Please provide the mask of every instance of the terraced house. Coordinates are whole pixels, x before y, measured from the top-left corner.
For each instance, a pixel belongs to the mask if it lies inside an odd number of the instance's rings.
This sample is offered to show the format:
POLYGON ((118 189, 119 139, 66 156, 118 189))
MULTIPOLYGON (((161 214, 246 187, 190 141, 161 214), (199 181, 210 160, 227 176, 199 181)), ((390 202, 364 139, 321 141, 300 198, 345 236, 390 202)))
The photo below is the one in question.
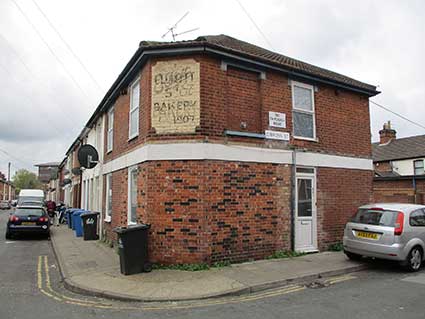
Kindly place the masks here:
MULTIPOLYGON (((371 156, 369 98, 377 94, 376 87, 353 79, 261 48, 225 35, 199 37, 193 41, 165 42, 143 41, 105 96, 87 124, 88 131, 103 122, 102 164, 99 170, 102 195, 101 205, 104 235, 115 241, 114 227, 139 223, 151 224, 149 240, 151 261, 162 263, 209 263, 222 260, 238 261, 263 258, 278 250, 289 249, 312 251, 327 249, 329 245, 341 240, 344 224, 360 205, 372 200, 373 166, 371 156)), ((79 139, 83 141, 88 136, 87 130, 79 139)))

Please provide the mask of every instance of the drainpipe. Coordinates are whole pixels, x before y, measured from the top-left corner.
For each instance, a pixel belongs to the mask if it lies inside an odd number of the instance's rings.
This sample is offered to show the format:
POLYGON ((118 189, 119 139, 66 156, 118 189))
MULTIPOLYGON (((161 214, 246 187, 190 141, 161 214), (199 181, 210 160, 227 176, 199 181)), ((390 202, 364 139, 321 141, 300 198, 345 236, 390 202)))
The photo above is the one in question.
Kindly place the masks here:
POLYGON ((417 204, 417 188, 415 176, 413 176, 412 179, 412 184, 414 191, 414 203, 417 204))
POLYGON ((292 157, 291 178, 291 214, 290 218, 291 224, 291 231, 290 235, 291 239, 291 250, 294 251, 295 249, 295 212, 296 200, 295 196, 296 192, 296 149, 297 148, 293 147, 292 157))

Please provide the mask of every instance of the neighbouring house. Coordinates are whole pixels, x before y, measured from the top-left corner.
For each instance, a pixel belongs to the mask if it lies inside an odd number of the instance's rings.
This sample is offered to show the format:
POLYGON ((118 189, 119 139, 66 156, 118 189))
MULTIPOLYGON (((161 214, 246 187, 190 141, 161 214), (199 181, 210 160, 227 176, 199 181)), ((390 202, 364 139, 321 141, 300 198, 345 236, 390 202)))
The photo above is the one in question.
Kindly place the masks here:
MULTIPOLYGON (((143 223, 150 223, 149 252, 151 261, 155 263, 210 263, 223 260, 238 261, 263 258, 279 250, 315 251, 327 249, 329 245, 341 241, 344 225, 359 206, 372 200, 373 163, 370 131, 369 98, 379 93, 375 87, 334 72, 305 63, 225 35, 199 37, 190 41, 166 42, 143 41, 105 96, 68 152, 64 168, 70 173, 77 146, 86 143, 94 144, 102 157, 96 170, 82 172, 82 206, 102 210, 103 236, 116 242, 115 227, 143 223), (98 137, 98 128, 104 131, 98 137)), ((72 187, 65 186, 65 198, 71 198, 72 187)))
POLYGON ((12 182, 8 181, 7 180, 5 176, 0 172, 0 200, 5 200, 9 201, 15 199, 16 197, 16 191, 14 186, 12 182))
POLYGON ((38 178, 41 183, 46 184, 50 181, 52 177, 56 176, 59 164, 61 164, 58 162, 48 162, 50 163, 45 163, 37 164, 34 166, 38 167, 38 178))
POLYGON ((380 141, 372 144, 375 174, 374 181, 374 200, 378 202, 400 202, 425 204, 425 172, 424 168, 425 156, 425 135, 421 135, 404 138, 396 138, 396 131, 391 127, 391 123, 388 122, 383 125, 383 129, 379 131, 380 137, 380 141))

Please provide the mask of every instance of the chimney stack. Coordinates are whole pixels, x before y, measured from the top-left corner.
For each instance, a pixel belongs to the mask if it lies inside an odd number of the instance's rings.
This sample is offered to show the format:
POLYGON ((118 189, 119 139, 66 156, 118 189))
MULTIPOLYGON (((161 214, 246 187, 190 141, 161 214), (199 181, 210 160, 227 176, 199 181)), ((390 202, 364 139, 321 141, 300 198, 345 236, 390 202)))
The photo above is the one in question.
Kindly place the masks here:
POLYGON ((395 130, 391 128, 391 122, 389 121, 386 123, 384 123, 383 128, 383 129, 379 131, 380 139, 380 145, 389 143, 392 139, 396 139, 396 132, 395 130))

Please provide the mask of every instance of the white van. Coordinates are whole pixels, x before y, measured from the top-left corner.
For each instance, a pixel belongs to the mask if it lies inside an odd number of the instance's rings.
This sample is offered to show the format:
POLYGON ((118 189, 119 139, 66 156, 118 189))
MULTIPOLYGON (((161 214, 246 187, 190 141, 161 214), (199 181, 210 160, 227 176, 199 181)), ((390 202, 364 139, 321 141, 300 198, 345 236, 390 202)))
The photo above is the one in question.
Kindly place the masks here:
POLYGON ((44 191, 39 189, 23 189, 19 191, 18 200, 18 206, 22 206, 26 205, 31 206, 43 206, 44 204, 45 197, 44 195, 44 191))

